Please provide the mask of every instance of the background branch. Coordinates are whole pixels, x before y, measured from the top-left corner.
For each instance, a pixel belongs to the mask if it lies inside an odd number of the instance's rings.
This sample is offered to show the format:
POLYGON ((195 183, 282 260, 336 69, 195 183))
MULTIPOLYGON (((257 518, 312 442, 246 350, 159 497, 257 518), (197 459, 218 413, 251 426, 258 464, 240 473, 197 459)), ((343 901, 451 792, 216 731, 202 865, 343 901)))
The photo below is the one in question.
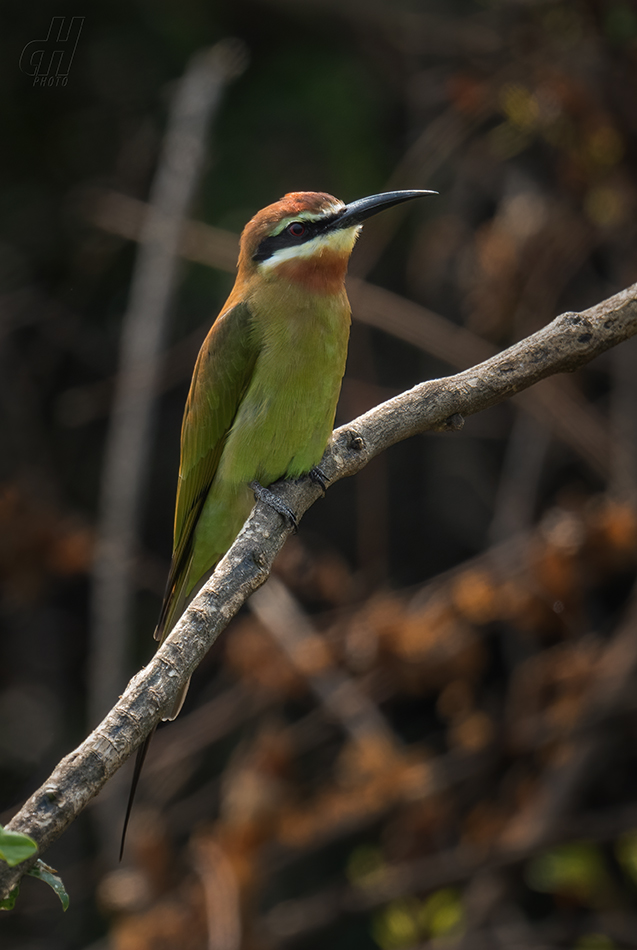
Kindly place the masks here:
MULTIPOLYGON (((183 223, 203 173, 208 151, 208 131, 228 82, 242 71, 245 54, 239 41, 225 41, 193 57, 177 87, 150 197, 141 227, 136 265, 133 275, 128 309, 123 319, 119 363, 103 467, 99 519, 93 571, 91 623, 88 664, 88 721, 91 726, 102 718, 123 687, 131 668, 128 650, 134 590, 134 559, 153 434, 153 413, 161 364, 161 353, 168 328, 170 311, 179 282, 179 245, 183 223)), ((121 795, 101 803, 96 813, 102 855, 107 855, 123 799, 121 795)))

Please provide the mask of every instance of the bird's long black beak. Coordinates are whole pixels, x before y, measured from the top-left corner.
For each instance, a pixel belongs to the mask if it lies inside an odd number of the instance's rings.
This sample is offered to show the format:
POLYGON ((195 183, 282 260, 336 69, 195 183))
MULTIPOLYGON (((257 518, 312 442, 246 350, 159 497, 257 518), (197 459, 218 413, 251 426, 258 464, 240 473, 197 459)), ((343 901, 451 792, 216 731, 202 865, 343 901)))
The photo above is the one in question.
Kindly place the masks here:
POLYGON ((363 198, 350 203, 346 207, 330 225, 331 229, 335 230, 353 227, 362 223, 367 219, 379 212, 409 200, 427 195, 437 194, 437 191, 425 190, 402 190, 383 193, 363 198))

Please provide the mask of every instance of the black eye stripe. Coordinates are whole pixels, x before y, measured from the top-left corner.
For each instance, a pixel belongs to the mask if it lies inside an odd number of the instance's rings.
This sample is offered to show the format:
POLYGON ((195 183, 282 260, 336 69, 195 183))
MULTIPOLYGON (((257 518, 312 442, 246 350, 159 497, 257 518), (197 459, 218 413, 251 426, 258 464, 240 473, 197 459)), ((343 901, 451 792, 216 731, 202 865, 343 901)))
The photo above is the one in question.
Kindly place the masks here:
POLYGON ((300 220, 296 222, 291 222, 283 231, 276 235, 264 238, 260 243, 252 259, 258 262, 264 261, 271 257, 276 251, 288 247, 295 247, 307 242, 323 232, 339 215, 332 215, 317 221, 310 221, 300 220), (301 224, 304 228, 303 233, 297 236, 290 232, 289 227, 296 223, 301 224))
POLYGON ((261 241, 256 252, 253 256, 253 260, 258 261, 262 261, 266 260, 270 257, 278 250, 288 247, 298 246, 314 238, 319 231, 319 223, 315 222, 297 222, 304 225, 304 232, 298 236, 291 233, 287 227, 277 235, 267 237, 261 241))

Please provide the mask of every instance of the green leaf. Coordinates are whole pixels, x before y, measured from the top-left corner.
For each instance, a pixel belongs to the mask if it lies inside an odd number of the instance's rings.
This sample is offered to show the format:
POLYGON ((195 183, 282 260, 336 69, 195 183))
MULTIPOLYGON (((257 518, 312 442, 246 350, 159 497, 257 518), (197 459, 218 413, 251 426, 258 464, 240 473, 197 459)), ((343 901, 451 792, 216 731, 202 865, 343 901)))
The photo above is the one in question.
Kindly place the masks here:
POLYGON ((446 939, 461 935, 464 928, 464 913, 461 896, 454 888, 445 888, 435 891, 422 901, 413 896, 396 900, 387 905, 375 915, 372 921, 372 936, 382 950, 402 950, 422 941, 423 937, 432 937, 441 943, 446 939))
POLYGON ((557 846, 534 857, 526 867, 526 881, 533 889, 541 892, 567 895, 585 905, 589 904, 598 905, 610 891, 610 882, 603 855, 597 846, 590 842, 580 841, 557 846))
POLYGON ((633 882, 637 883, 637 831, 633 830, 621 836, 616 845, 615 852, 620 863, 627 874, 632 878, 633 882))
POLYGON ((37 844, 30 836, 20 833, 5 830, 1 825, 0 828, 0 858, 4 860, 9 866, 14 866, 22 862, 32 856, 37 852, 37 844))
POLYGON ((374 845, 368 844, 362 844, 355 848, 349 857, 346 872, 348 878, 353 885, 365 887, 378 881, 384 871, 384 862, 381 849, 374 845))
POLYGON ((444 888, 434 892, 428 896, 422 904, 419 914, 419 920, 424 932, 433 938, 462 933, 464 920, 464 912, 460 894, 453 888, 444 888))
POLYGON ((20 891, 19 885, 16 885, 5 899, 0 899, 0 910, 11 911, 14 907, 20 891))
POLYGON ((27 873, 45 882, 53 889, 60 899, 64 911, 68 910, 69 902, 69 897, 64 885, 56 870, 48 866, 40 858, 36 863, 27 873))

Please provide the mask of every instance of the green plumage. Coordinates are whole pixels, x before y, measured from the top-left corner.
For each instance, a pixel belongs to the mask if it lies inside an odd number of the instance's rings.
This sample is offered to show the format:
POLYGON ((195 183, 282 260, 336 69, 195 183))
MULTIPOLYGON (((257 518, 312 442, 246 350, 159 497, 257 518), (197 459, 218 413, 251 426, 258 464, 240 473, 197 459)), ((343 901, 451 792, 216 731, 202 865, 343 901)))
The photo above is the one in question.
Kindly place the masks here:
MULTIPOLYGON (((349 306, 344 291, 336 295, 314 294, 286 284, 283 294, 280 280, 264 282, 255 293, 221 313, 204 342, 197 361, 183 420, 181 458, 174 530, 174 554, 163 607, 155 637, 163 642, 189 602, 235 539, 255 502, 249 483, 255 479, 265 486, 282 477, 296 477, 308 472, 320 461, 331 433, 345 364, 350 320, 349 306)), ((172 719, 178 713, 183 695, 170 715, 172 719)))

